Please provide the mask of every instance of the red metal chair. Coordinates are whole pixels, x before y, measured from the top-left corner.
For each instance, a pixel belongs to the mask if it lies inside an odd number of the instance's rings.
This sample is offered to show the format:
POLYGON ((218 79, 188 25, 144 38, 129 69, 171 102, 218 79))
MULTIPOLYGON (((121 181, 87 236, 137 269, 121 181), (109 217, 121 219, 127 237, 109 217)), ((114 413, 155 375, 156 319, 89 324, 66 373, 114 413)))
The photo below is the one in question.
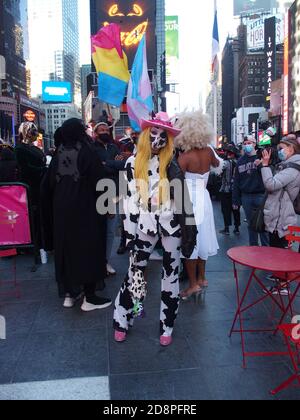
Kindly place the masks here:
MULTIPOLYGON (((281 287, 286 287, 289 293, 289 300, 291 297, 291 293, 292 295, 291 288, 292 284, 296 282, 298 283, 300 282, 299 277, 299 273, 291 273, 287 276, 282 273, 278 272, 273 272, 275 273, 272 273, 275 278, 279 279, 283 286, 281 287)), ((286 237, 286 239, 289 243, 289 249, 293 249, 292 248, 295 243, 299 243, 300 245, 300 227, 289 227, 289 233, 286 237)), ((294 315, 292 305, 290 305, 291 317, 295 316, 294 315)), ((280 298, 282 302, 281 294, 280 298)))
POLYGON ((289 379, 284 382, 270 393, 274 396, 293 385, 293 383, 296 383, 296 387, 300 387, 300 325, 294 324, 289 324, 285 325, 281 325, 278 329, 283 333, 292 363, 294 373, 289 379), (295 347, 295 351, 293 351, 293 346, 295 347))
MULTIPOLYGON (((285 340, 292 363, 294 371, 294 375, 277 388, 270 393, 273 395, 275 395, 291 386, 296 380, 300 388, 300 325, 294 324, 284 324, 279 327, 279 329, 284 335, 285 340), (294 352, 292 346, 296 347, 294 352)), ((296 243, 300 243, 300 227, 289 227, 289 233, 286 237, 289 243, 289 249, 296 243)), ((285 281, 289 284, 295 280, 299 275, 299 273, 291 274, 288 279, 282 278, 282 274, 278 273, 273 274, 281 280, 285 281)), ((293 317, 293 311, 291 307, 291 312, 293 317)))

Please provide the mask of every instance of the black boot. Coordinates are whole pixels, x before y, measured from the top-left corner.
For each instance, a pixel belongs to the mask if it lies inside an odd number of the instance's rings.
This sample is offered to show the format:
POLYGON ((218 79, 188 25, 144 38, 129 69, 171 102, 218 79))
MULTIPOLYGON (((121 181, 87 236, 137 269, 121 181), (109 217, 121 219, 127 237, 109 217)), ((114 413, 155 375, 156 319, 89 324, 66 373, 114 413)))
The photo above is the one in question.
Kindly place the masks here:
POLYGON ((220 231, 220 235, 221 234, 228 236, 230 235, 229 227, 225 227, 225 229, 220 231))

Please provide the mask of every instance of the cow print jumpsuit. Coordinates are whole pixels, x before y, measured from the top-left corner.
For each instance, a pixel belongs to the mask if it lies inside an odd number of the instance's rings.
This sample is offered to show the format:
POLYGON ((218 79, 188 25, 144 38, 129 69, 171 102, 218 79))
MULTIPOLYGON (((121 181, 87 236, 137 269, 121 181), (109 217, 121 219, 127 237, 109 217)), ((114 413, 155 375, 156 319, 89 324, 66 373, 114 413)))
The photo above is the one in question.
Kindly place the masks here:
POLYGON ((163 268, 161 288, 161 304, 160 325, 161 335, 168 336, 172 334, 179 307, 179 279, 181 248, 181 231, 175 215, 175 206, 173 201, 169 202, 166 208, 154 210, 159 200, 159 156, 154 156, 149 163, 149 194, 152 206, 152 212, 141 208, 140 203, 140 197, 136 187, 136 181, 134 177, 134 171, 135 157, 131 157, 126 163, 128 188, 127 197, 124 201, 124 226, 128 244, 132 244, 133 253, 129 270, 115 303, 114 322, 114 330, 127 333, 129 326, 133 326, 133 315, 134 303, 129 288, 132 283, 134 271, 138 269, 145 273, 149 259, 157 243, 161 239, 163 250, 163 268))

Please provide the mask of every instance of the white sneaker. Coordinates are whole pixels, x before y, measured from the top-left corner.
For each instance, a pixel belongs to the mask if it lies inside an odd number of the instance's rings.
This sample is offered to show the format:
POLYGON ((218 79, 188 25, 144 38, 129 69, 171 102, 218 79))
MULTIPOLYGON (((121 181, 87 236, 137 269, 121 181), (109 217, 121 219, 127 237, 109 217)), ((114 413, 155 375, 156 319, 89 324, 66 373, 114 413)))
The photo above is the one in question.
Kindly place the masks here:
POLYGON ((115 269, 109 264, 107 264, 107 271, 108 275, 116 275, 117 273, 115 269))
POLYGON ((111 306, 112 305, 112 301, 109 299, 97 297, 93 298, 93 303, 88 303, 86 297, 85 296, 83 303, 81 307, 81 310, 84 312, 91 312, 97 310, 102 310, 107 308, 111 306))
POLYGON ((69 309, 73 308, 77 302, 81 299, 83 295, 81 293, 78 297, 74 298, 73 299, 70 295, 66 295, 63 306, 64 308, 69 309))
MULTIPOLYGON (((279 289, 275 287, 276 288, 270 288, 268 289, 271 294, 275 296, 280 296, 278 295, 285 296, 289 296, 289 292, 287 288, 283 287, 284 288, 279 289)), ((268 293, 264 290, 263 289, 264 294, 266 294, 268 293)))

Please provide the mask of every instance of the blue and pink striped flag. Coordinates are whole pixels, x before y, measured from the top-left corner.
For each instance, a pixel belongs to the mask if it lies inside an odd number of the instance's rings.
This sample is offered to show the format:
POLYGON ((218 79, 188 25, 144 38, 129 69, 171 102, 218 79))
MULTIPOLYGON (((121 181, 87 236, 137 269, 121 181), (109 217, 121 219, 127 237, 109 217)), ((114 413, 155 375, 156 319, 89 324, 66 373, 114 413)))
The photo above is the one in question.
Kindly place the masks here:
POLYGON ((133 66, 130 80, 128 88, 127 106, 130 122, 133 129, 138 132, 141 131, 140 121, 143 119, 148 119, 154 108, 152 90, 148 70, 146 43, 146 33, 140 42, 133 66))

